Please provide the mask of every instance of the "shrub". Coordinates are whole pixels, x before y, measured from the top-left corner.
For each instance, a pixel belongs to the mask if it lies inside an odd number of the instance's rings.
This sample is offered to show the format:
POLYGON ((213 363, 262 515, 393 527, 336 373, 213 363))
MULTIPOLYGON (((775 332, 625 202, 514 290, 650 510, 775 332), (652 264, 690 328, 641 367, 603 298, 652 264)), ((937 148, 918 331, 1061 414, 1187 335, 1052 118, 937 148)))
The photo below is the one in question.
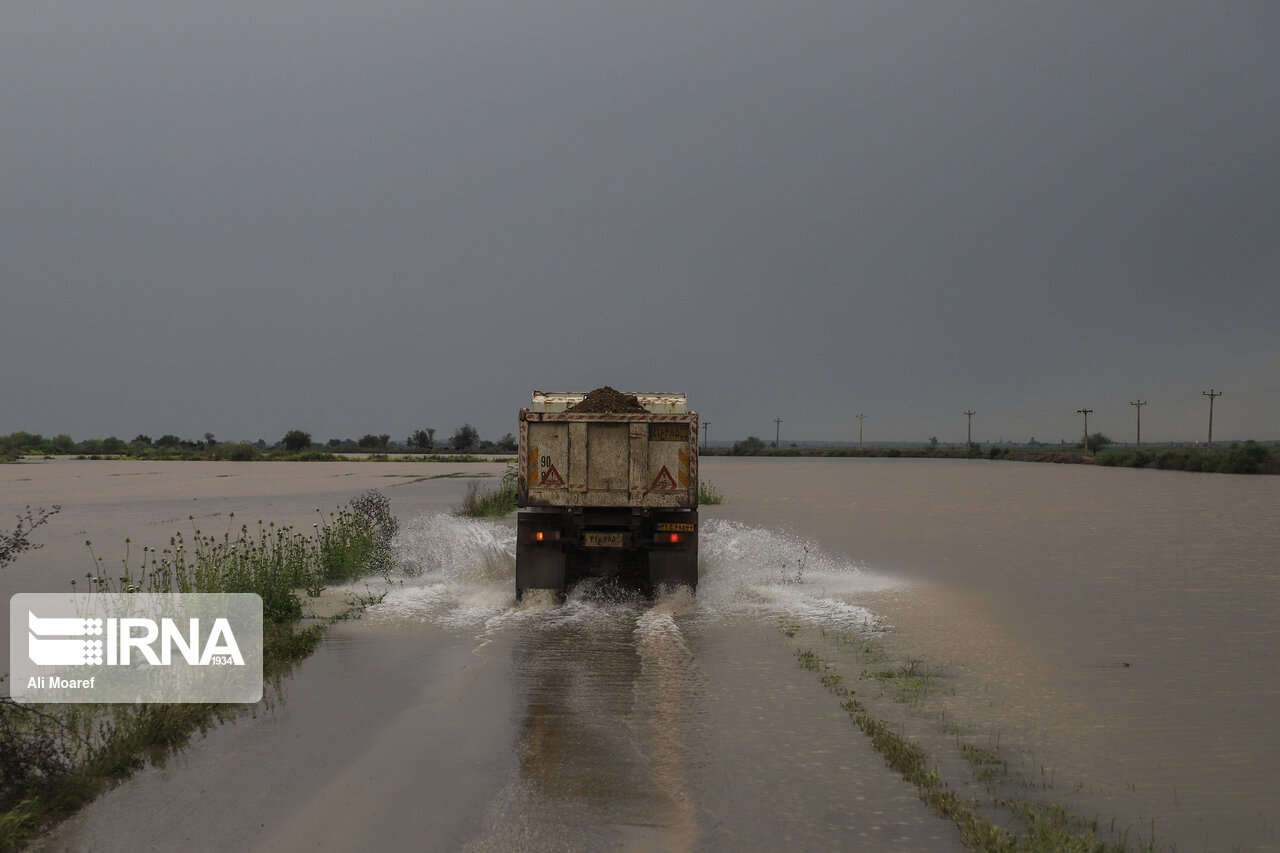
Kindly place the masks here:
POLYGON ((289 455, 280 458, 290 461, 310 462, 317 461, 340 461, 340 457, 325 451, 315 450, 311 450, 289 455))
POLYGON ((508 465, 498 487, 482 489, 478 483, 474 482, 469 483, 461 505, 455 513, 460 516, 471 517, 499 517, 507 514, 516 507, 518 499, 518 468, 514 465, 508 465))
POLYGON ((1241 446, 1233 446, 1220 462, 1217 470, 1222 473, 1245 474, 1254 474, 1259 473, 1259 466, 1270 461, 1271 455, 1270 450, 1251 440, 1246 442, 1241 446))
POLYGON ((1108 451, 1100 456, 1098 460, 1099 464, 1106 466, 1121 467, 1144 468, 1152 465, 1156 459, 1155 455, 1147 451, 1136 449, 1119 449, 1108 451))
POLYGON ((247 441, 235 442, 237 443, 225 442, 210 448, 210 455, 213 459, 235 461, 252 461, 261 457, 260 449, 252 443, 247 441))
POLYGON ((378 490, 369 490, 350 501, 350 507, 355 515, 367 528, 372 543, 367 559, 369 569, 376 572, 383 573, 390 571, 393 561, 393 541, 399 529, 398 519, 391 512, 389 499, 378 490))
POLYGON ((60 505, 54 505, 49 508, 38 508, 34 510, 28 505, 23 513, 17 516, 18 521, 14 533, 0 534, 0 568, 11 562, 24 551, 38 549, 42 545, 31 543, 28 537, 33 530, 48 522, 51 517, 60 511, 60 505))
POLYGON ((1081 447, 1088 452, 1096 454, 1101 449, 1114 443, 1112 439, 1100 432, 1087 436, 1085 443, 1075 445, 1081 447))

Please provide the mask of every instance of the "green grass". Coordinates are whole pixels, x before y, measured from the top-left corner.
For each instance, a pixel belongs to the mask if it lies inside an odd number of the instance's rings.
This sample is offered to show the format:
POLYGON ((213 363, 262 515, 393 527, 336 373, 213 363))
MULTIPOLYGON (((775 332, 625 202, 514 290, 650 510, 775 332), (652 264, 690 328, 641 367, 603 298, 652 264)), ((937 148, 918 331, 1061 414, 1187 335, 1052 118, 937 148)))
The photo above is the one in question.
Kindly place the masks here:
MULTIPOLYGON (((922 746, 893 729, 892 724, 873 713, 829 663, 810 649, 796 650, 797 665, 815 673, 829 692, 840 698, 842 707, 891 769, 917 788, 920 798, 942 816, 954 824, 966 849, 986 853, 1064 853, 1155 853, 1156 840, 1131 845, 1126 837, 1119 845, 1101 840, 1096 822, 1082 820, 1056 804, 1037 803, 1022 799, 994 803, 1020 825, 1017 830, 995 824, 983 811, 990 806, 964 797, 946 783, 932 757, 922 746)), ((864 674, 864 678, 893 683, 908 680, 932 678, 922 660, 912 659, 900 667, 864 674)), ((962 753, 982 779, 982 772, 1007 767, 994 751, 979 747, 962 746, 962 753)))
POLYGON ((912 703, 920 700, 937 687, 938 674, 930 671, 924 659, 912 658, 899 667, 862 672, 861 678, 877 681, 893 693, 895 701, 902 703, 912 703))
POLYGON ((992 750, 970 744, 961 744, 961 755, 973 766, 975 777, 982 782, 1008 777, 1008 762, 1002 759, 992 750))

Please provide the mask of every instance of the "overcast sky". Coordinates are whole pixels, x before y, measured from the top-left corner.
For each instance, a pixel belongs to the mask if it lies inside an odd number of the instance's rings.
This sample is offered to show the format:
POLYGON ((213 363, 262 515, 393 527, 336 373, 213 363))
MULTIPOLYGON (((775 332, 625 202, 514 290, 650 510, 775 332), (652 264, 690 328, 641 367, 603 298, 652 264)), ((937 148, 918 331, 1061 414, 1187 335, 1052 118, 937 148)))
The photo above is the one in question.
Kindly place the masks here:
POLYGON ((274 441, 294 427, 326 439, 474 424, 486 439, 511 431, 532 390, 684 390, 717 439, 773 436, 776 416, 786 440, 856 439, 860 412, 867 440, 964 440, 968 408, 976 441, 1078 439, 1087 407, 1090 429, 1131 441, 1140 399, 1144 441, 1204 439, 1210 389, 1216 389, 1214 439, 1280 437, 1280 3, 1185 0, 1047 2, 616 0, 218 0, 5 0, 0 10, 0 428, 91 437, 175 434, 274 441))

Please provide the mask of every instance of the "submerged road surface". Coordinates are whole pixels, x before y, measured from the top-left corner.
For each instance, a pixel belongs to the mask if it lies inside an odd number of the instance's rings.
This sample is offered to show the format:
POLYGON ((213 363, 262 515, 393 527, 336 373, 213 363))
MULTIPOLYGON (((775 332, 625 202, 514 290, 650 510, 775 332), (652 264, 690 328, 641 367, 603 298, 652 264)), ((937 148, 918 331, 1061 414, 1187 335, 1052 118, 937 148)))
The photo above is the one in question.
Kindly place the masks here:
POLYGON ((39 850, 469 850, 961 850, 955 829, 920 801, 914 788, 892 771, 812 674, 800 669, 779 625, 789 619, 818 620, 837 628, 856 629, 870 618, 868 611, 793 583, 797 570, 844 588, 872 583, 850 566, 829 565, 792 543, 720 521, 708 524, 704 539, 704 581, 696 600, 678 594, 653 603, 580 588, 563 606, 535 600, 513 607, 510 527, 431 514, 405 525, 401 550, 418 575, 398 584, 362 620, 334 626, 323 645, 252 715, 219 727, 172 759, 125 782, 58 829, 39 850))

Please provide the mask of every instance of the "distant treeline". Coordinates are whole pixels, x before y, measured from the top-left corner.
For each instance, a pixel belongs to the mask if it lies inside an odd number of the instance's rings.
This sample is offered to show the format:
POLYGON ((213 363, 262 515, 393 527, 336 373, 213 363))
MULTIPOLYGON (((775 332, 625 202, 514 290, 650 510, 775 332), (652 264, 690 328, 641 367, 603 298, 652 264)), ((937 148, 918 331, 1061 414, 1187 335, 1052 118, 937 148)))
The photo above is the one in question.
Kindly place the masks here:
POLYGON ((1115 447, 1103 436, 1090 436, 1090 448, 1077 445, 1051 449, 1047 446, 978 445, 950 447, 937 445, 854 447, 791 446, 775 447, 757 438, 735 443, 732 448, 710 448, 703 451, 702 456, 934 458, 945 459, 982 459, 1069 464, 1083 464, 1203 472, 1246 474, 1280 474, 1280 455, 1255 441, 1234 442, 1224 447, 1115 447))
MULTIPOLYGON (((217 442, 210 433, 202 440, 186 440, 168 434, 154 441, 143 434, 128 442, 113 437, 75 442, 68 434, 48 438, 20 431, 0 437, 0 461, 12 461, 22 456, 68 455, 86 458, 126 458, 168 460, 287 461, 340 461, 350 453, 365 453, 374 461, 390 460, 391 455, 425 461, 472 461, 480 454, 515 453, 518 443, 510 432, 498 441, 481 440, 472 426, 463 424, 448 443, 436 444, 433 430, 419 430, 402 443, 391 442, 389 434, 364 436, 360 439, 330 439, 322 445, 313 442, 309 433, 293 429, 271 446, 263 440, 217 442)), ((850 446, 788 445, 778 448, 753 435, 728 447, 703 448, 703 456, 936 458, 979 459, 1097 465, 1203 472, 1280 474, 1280 452, 1251 440, 1212 448, 1182 445, 1176 446, 1118 447, 1102 433, 1090 435, 1087 449, 1084 445, 944 445, 936 443, 889 446, 879 444, 862 448, 850 446)))
POLYGON ((1185 447, 1160 449, 1114 448, 1099 456, 1097 462, 1102 465, 1189 471, 1241 474, 1280 474, 1280 457, 1272 450, 1254 441, 1248 441, 1241 443, 1233 443, 1222 449, 1189 448, 1185 447))
POLYGON ((344 453, 388 454, 392 452, 420 457, 442 454, 508 453, 516 451, 516 438, 509 433, 497 442, 481 439, 474 427, 464 423, 449 442, 436 443, 434 429, 417 430, 402 443, 392 441, 389 434, 368 434, 359 439, 330 439, 322 445, 313 442, 310 434, 301 430, 291 430, 273 445, 264 441, 219 441, 209 432, 200 440, 183 439, 175 435, 166 435, 154 440, 148 435, 139 435, 129 442, 114 436, 76 441, 67 433, 49 437, 23 431, 0 436, 0 461, 12 461, 22 456, 42 456, 65 455, 88 458, 121 457, 147 459, 252 461, 257 460, 319 461, 342 459, 344 453))

